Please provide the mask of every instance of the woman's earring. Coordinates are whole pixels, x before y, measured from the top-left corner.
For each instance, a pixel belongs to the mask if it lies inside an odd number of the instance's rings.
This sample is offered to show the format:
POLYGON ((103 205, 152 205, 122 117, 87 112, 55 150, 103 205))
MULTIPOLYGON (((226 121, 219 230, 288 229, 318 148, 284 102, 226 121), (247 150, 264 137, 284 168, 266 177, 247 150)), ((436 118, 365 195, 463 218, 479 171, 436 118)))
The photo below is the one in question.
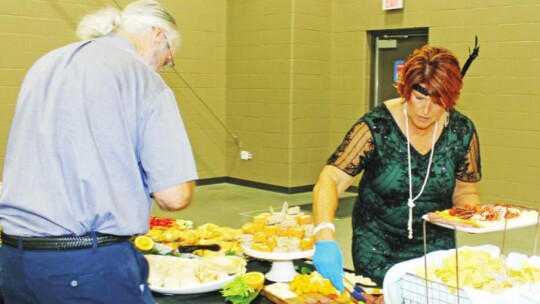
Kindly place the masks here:
POLYGON ((445 114, 445 121, 444 126, 447 127, 449 125, 450 115, 448 111, 446 111, 445 114))
POLYGON ((405 100, 405 103, 403 105, 403 114, 406 115, 407 115, 407 103, 405 100))

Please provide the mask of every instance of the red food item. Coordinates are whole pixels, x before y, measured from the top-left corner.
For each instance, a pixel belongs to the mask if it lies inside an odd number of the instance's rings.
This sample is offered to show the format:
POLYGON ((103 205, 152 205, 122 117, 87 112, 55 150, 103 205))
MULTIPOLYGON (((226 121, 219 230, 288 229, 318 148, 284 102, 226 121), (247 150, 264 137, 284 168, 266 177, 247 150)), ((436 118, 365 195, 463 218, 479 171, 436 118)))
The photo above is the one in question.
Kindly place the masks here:
POLYGON ((329 304, 333 302, 333 300, 327 297, 323 297, 319 299, 319 302, 323 304, 329 304))
POLYGON ((364 294, 364 295, 366 299, 366 304, 384 304, 384 297, 383 295, 377 296, 372 295, 368 294, 364 294))
POLYGON ((151 229, 158 226, 161 227, 171 227, 174 225, 175 221, 175 219, 170 218, 158 217, 150 216, 149 227, 151 229))
POLYGON ((485 218, 487 219, 485 220, 491 221, 496 219, 496 214, 492 213, 491 214, 487 214, 485 218))
POLYGON ((454 215, 450 214, 450 215, 458 217, 462 219, 468 219, 474 215, 475 213, 475 211, 468 205, 464 207, 456 207, 452 208, 454 211, 454 215))
POLYGON ((334 302, 338 297, 339 296, 335 294, 331 294, 326 296, 310 297, 306 298, 305 301, 306 304, 329 304, 334 303, 334 302))
POLYGON ((494 221, 499 220, 504 218, 509 219, 519 217, 521 213, 521 209, 518 207, 509 205, 509 204, 497 202, 493 205, 476 205, 474 206, 466 205, 463 207, 453 207, 448 211, 448 215, 457 217, 461 219, 469 219, 476 215, 480 215, 483 221, 494 221))
POLYGON ((318 299, 312 297, 308 297, 310 298, 305 299, 305 303, 308 304, 314 304, 318 303, 318 299))

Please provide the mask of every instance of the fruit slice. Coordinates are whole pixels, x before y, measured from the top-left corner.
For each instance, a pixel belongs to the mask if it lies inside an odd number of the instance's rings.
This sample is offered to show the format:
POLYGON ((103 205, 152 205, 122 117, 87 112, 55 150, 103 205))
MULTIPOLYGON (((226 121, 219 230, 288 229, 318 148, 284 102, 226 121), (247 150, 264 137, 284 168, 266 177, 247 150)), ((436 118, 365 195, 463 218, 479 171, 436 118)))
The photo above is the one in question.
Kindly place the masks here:
POLYGON ((248 272, 243 275, 244 281, 252 288, 256 291, 260 290, 263 286, 265 281, 265 276, 263 273, 259 272, 248 272))
POLYGON ((139 250, 143 252, 148 252, 152 250, 154 246, 154 242, 150 237, 141 235, 142 236, 137 236, 134 241, 134 246, 139 250))

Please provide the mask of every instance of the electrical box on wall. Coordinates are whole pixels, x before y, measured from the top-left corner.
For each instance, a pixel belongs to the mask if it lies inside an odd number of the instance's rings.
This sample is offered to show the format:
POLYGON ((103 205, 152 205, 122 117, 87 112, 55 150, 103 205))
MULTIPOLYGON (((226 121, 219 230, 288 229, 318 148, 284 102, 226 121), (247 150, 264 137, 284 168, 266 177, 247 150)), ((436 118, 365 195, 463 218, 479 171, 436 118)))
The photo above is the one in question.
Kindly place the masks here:
POLYGON ((252 153, 248 151, 244 150, 243 149, 240 153, 240 158, 243 160, 251 160, 252 158, 252 153))

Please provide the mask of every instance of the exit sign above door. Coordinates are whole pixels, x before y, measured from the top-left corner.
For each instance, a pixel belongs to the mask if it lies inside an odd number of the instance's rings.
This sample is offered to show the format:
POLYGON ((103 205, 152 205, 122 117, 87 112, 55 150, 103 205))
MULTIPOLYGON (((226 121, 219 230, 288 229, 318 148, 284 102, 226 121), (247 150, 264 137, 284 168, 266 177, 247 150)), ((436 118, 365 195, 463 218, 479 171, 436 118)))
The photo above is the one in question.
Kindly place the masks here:
POLYGON ((403 7, 403 1, 405 0, 382 0, 382 8, 383 10, 387 10, 402 9, 403 7))

